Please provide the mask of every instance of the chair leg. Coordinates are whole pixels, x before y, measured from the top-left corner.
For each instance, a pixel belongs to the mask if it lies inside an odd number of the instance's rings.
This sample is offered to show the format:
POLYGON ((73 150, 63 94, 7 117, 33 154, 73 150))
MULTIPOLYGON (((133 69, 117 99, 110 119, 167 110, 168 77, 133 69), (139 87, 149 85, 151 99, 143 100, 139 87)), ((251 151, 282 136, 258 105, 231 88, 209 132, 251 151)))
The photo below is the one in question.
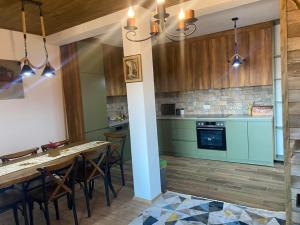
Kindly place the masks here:
POLYGON ((18 211, 17 207, 15 207, 14 206, 13 211, 15 222, 16 225, 19 225, 18 211))
POLYGON ((70 196, 72 201, 72 206, 74 221, 75 225, 78 225, 78 220, 76 206, 75 200, 74 193, 70 196))
POLYGON ((44 214, 46 222, 47 225, 50 225, 50 219, 49 210, 48 203, 45 203, 44 206, 44 214))
POLYGON ((93 196, 94 184, 94 180, 91 180, 89 183, 89 197, 91 200, 93 196))
POLYGON ((106 175, 104 178, 105 191, 106 199, 107 206, 110 206, 109 191, 108 182, 109 184, 108 180, 108 176, 106 175))
POLYGON ((67 201, 68 209, 71 210, 72 208, 72 204, 70 195, 67 195, 67 201))
POLYGON ((112 184, 111 173, 110 169, 108 169, 107 177, 108 179, 108 183, 110 188, 112 192, 114 197, 116 198, 117 197, 116 190, 115 192, 114 188, 112 184))
POLYGON ((84 192, 85 196, 86 204, 88 215, 88 217, 91 217, 91 213, 89 201, 90 196, 89 195, 88 185, 87 181, 84 181, 84 192))
POLYGON ((124 171, 123 162, 120 163, 121 176, 122 182, 122 186, 125 186, 125 178, 124 171))
POLYGON ((34 203, 31 201, 29 201, 29 213, 30 225, 34 225, 33 215, 34 203))
POLYGON ((55 209, 56 215, 56 220, 60 220, 60 215, 59 211, 58 200, 57 199, 53 201, 55 209))

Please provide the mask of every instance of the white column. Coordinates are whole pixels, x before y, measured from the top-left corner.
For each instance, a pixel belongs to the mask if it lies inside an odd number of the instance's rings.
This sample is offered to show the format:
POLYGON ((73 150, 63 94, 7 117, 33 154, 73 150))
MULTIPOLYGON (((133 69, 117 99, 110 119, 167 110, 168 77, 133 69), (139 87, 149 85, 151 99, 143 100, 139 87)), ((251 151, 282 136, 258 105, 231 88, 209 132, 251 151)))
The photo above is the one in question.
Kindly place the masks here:
MULTIPOLYGON (((132 55, 141 54, 142 60, 142 69, 143 81, 135 83, 127 83, 127 93, 129 117, 131 145, 132 160, 134 188, 135 197, 147 200, 152 200, 161 194, 159 155, 158 149, 157 132, 154 86, 152 52, 151 40, 139 43, 132 42, 126 39, 126 30, 123 29, 123 40, 124 56, 128 56, 132 55)), ((138 28, 136 38, 143 38, 149 36, 150 28, 150 12, 142 7, 134 7, 138 28)))

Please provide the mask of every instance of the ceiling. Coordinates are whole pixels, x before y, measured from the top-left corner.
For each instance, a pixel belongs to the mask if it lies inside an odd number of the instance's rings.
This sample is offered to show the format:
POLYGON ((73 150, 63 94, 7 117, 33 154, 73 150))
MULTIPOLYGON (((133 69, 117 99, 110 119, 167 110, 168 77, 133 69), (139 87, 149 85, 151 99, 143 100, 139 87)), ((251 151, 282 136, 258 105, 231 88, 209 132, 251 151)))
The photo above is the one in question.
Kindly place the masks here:
MULTIPOLYGON (((265 0, 261 1, 226 10, 211 14, 200 16, 198 17, 198 21, 196 22, 197 30, 191 37, 214 33, 231 29, 233 29, 233 23, 231 18, 235 17, 239 17, 238 26, 241 27, 279 19, 280 17, 279 10, 280 0, 265 0)), ((95 38, 100 38, 103 43, 115 46, 122 46, 122 31, 120 26, 119 28, 114 30, 114 35, 100 35, 95 38)), ((168 42, 169 40, 161 38, 158 42, 168 42)), ((173 23, 172 19, 169 20, 169 26, 173 23)))
MULTIPOLYGON (((155 0, 37 0, 43 3, 43 9, 45 18, 46 30, 47 35, 55 33, 80 24, 112 13, 126 8, 130 5, 134 5, 139 4, 147 8, 151 8, 155 2, 155 0)), ((20 12, 21 4, 21 0, 0 0, 0 28, 21 31, 21 17, 20 12)), ((26 4, 28 33, 40 34, 39 12, 35 5, 30 4, 26 4)), ((165 5, 169 6, 184 2, 189 0, 167 0, 165 5)))

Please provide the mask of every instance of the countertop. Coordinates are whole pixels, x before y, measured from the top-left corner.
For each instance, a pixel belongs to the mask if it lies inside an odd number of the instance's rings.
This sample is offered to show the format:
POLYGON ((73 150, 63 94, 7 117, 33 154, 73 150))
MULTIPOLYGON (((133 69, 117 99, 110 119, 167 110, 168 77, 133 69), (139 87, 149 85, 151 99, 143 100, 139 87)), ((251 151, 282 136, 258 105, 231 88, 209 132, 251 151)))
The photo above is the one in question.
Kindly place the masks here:
POLYGON ((108 123, 108 126, 111 127, 118 127, 129 123, 129 120, 127 119, 125 120, 113 120, 115 121, 110 120, 108 123))
POLYGON ((158 116, 157 119, 168 119, 173 120, 171 119, 186 120, 202 120, 206 121, 210 120, 219 121, 230 121, 234 120, 239 121, 239 120, 244 121, 252 121, 250 120, 257 121, 271 121, 273 120, 273 116, 258 116, 240 115, 232 115, 221 117, 209 117, 209 118, 204 115, 191 115, 177 116, 169 115, 167 116, 158 116))

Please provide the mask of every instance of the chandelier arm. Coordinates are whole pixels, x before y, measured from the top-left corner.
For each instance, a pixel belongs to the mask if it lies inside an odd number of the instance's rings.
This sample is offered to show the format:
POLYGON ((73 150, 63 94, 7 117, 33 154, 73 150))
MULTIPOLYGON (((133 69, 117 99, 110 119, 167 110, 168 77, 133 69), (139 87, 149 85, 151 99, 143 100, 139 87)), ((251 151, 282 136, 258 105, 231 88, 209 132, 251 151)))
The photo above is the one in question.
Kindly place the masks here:
POLYGON ((197 29, 197 26, 194 24, 189 24, 188 27, 192 26, 191 27, 193 28, 191 32, 187 33, 185 33, 186 36, 190 36, 190 35, 194 34, 197 29))
POLYGON ((150 34, 150 36, 146 38, 142 39, 138 39, 138 40, 130 38, 129 35, 130 34, 132 34, 132 36, 136 36, 136 32, 134 31, 129 31, 126 33, 126 37, 129 41, 136 42, 142 42, 150 39, 158 34, 159 33, 156 33, 150 34))
POLYGON ((186 37, 192 35, 197 29, 196 25, 194 24, 189 24, 188 27, 189 30, 191 26, 192 27, 192 31, 191 31, 188 33, 186 33, 186 32, 180 35, 176 34, 172 34, 166 31, 165 30, 166 36, 167 38, 167 36, 172 37, 178 38, 182 37, 186 37))

